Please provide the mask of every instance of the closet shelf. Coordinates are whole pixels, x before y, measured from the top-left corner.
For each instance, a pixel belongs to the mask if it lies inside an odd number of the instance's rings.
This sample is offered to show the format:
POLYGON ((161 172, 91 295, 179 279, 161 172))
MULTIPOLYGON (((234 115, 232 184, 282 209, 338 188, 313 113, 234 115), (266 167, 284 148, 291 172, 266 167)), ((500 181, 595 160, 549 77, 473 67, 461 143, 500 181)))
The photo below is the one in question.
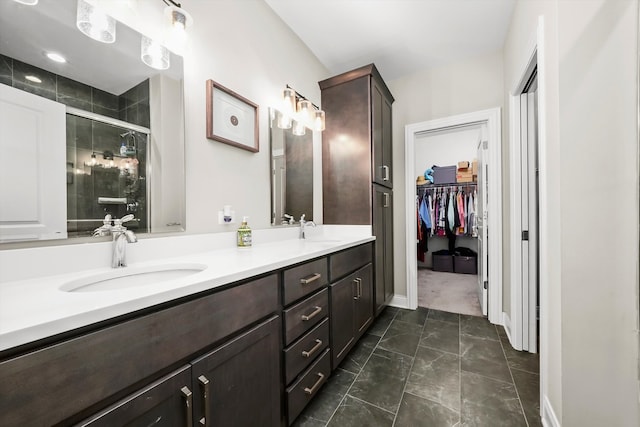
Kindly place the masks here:
POLYGON ((439 184, 417 184, 416 187, 422 189, 437 188, 458 187, 462 187, 477 186, 477 182, 467 182, 465 183, 461 183, 439 184))

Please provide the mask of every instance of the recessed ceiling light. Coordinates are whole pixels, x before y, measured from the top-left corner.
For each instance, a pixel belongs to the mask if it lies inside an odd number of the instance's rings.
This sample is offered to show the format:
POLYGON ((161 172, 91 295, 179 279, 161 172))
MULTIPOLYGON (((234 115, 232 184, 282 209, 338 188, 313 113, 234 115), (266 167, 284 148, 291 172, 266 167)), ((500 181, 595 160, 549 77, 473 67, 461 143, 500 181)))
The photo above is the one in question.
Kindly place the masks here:
POLYGON ((60 63, 66 63, 66 59, 64 57, 57 53, 50 52, 46 54, 47 57, 53 61, 60 63))
POLYGON ((40 79, 37 77, 32 75, 28 75, 24 77, 26 78, 25 79, 35 83, 42 83, 41 79, 40 79))

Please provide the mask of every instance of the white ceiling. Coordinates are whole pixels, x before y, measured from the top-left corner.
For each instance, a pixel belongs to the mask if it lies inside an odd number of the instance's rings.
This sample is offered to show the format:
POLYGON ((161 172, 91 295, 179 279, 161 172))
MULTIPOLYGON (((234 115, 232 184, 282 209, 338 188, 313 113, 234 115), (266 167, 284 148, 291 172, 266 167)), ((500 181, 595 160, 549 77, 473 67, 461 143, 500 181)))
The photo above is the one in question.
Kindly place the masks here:
POLYGON ((338 74, 373 62, 385 79, 391 80, 425 69, 496 51, 502 48, 516 0, 264 0, 300 38, 329 70, 331 74, 338 74))

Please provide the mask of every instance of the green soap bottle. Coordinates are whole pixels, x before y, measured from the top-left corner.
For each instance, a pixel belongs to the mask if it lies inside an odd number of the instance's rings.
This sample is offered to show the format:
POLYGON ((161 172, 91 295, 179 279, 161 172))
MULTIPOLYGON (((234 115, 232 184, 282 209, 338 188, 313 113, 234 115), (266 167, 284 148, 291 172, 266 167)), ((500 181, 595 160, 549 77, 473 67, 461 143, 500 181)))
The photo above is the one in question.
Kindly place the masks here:
POLYGON ((252 234, 250 227, 247 225, 248 217, 244 216, 241 224, 237 231, 237 247, 250 247, 252 244, 252 234))

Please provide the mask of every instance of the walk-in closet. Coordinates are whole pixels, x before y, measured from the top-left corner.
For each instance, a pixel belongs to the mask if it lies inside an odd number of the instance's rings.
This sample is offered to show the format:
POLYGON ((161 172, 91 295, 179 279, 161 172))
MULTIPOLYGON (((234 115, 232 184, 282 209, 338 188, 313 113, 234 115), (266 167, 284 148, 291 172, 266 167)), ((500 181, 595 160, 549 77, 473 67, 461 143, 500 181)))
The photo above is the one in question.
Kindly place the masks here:
POLYGON ((483 185, 483 144, 485 131, 482 124, 471 124, 466 126, 452 127, 426 132, 416 138, 414 149, 414 163, 416 174, 416 202, 415 216, 417 223, 417 262, 418 306, 452 312, 479 316, 483 315, 482 299, 483 275, 483 234, 482 222, 486 195, 483 185))

